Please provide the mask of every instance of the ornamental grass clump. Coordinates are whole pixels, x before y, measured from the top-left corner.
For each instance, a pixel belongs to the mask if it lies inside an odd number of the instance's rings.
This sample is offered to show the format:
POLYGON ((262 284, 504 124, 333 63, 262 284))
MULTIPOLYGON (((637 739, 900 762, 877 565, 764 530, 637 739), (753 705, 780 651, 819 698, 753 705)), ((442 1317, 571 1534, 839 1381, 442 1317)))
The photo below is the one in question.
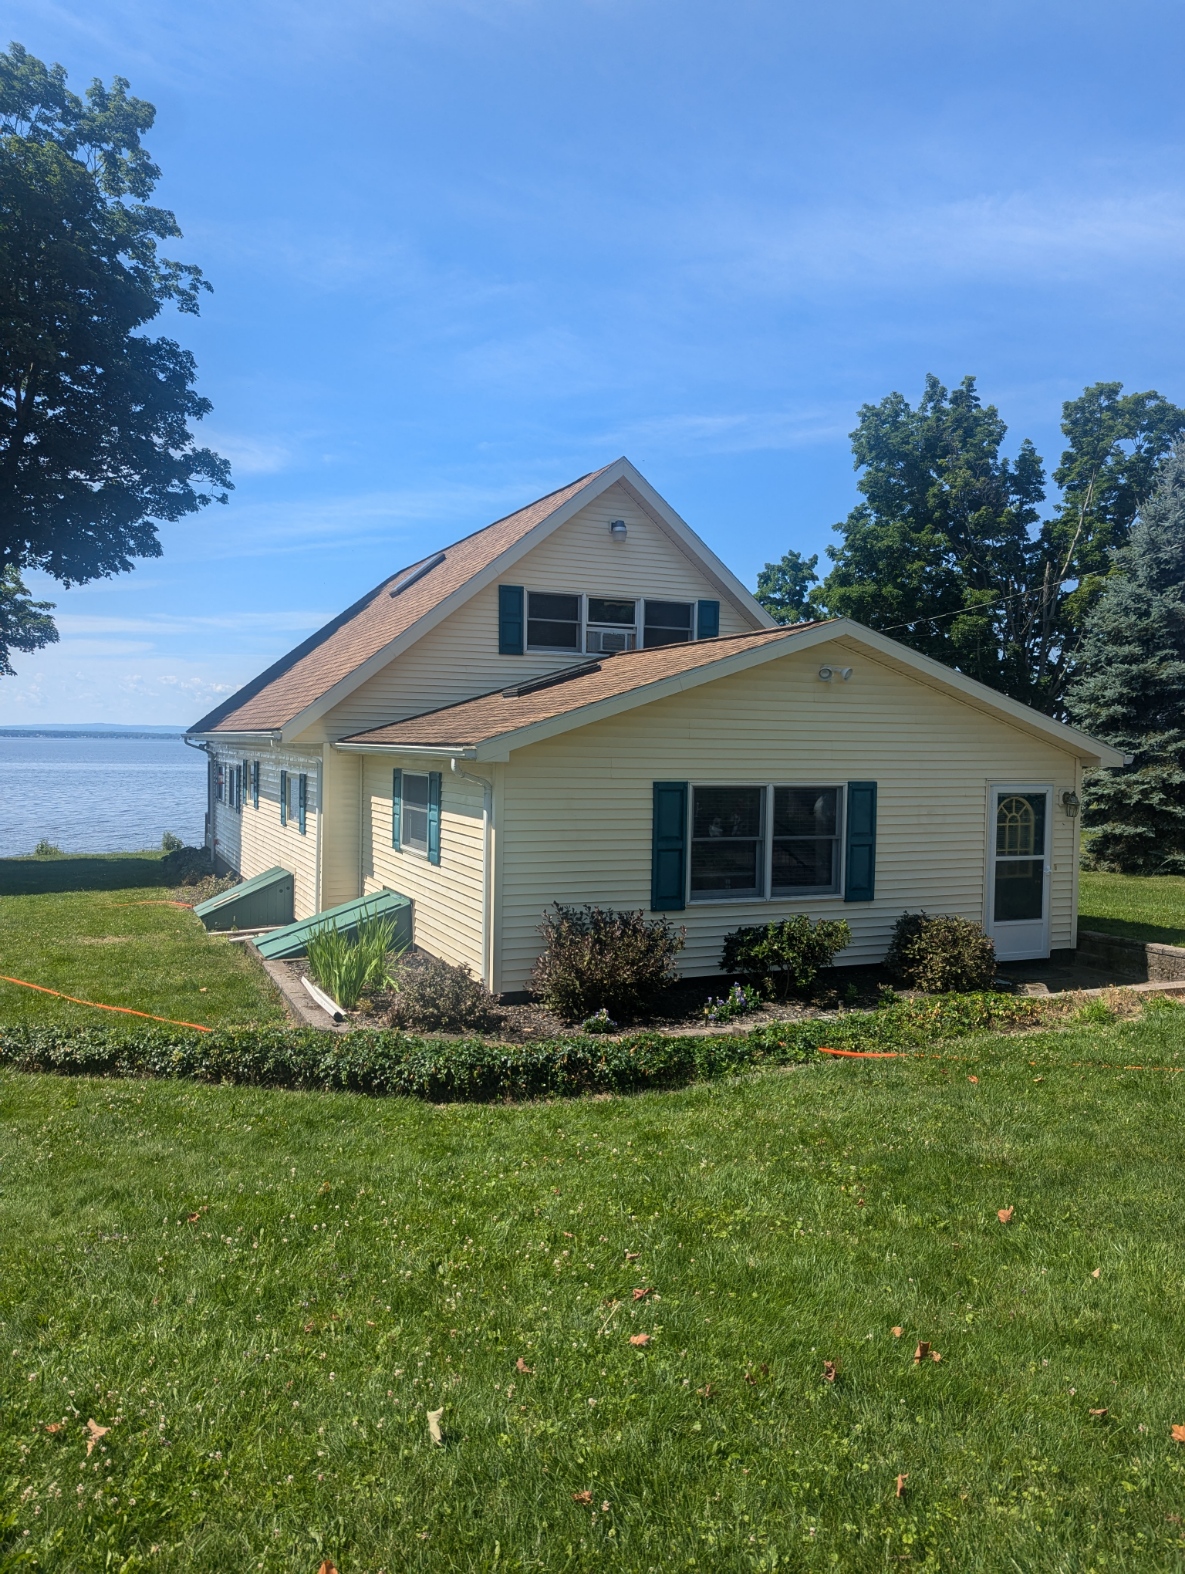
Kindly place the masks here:
POLYGON ((888 971, 909 987, 934 994, 961 993, 991 989, 996 973, 996 960, 993 941, 976 922, 954 915, 931 916, 920 912, 903 914, 897 921, 885 960, 888 971))
POLYGON ((569 907, 557 903, 539 926, 545 945, 529 980, 531 989, 566 1022, 579 1023, 602 1009, 615 1018, 634 1016, 653 1005, 656 995, 676 978, 675 959, 685 942, 685 930, 674 928, 666 919, 646 920, 641 911, 616 911, 595 906, 569 907))
POLYGON ((391 982, 388 957, 394 938, 394 920, 375 917, 361 919, 354 937, 326 925, 310 934, 307 949, 309 971, 314 979, 343 1009, 353 1010, 363 995, 386 987, 391 982))
POLYGON ((847 921, 822 919, 813 923, 805 914, 796 914, 784 920, 739 928, 726 936, 721 957, 722 970, 727 973, 741 974, 766 995, 783 1002, 793 993, 802 993, 810 986, 821 969, 830 965, 836 954, 850 944, 851 932, 847 921))

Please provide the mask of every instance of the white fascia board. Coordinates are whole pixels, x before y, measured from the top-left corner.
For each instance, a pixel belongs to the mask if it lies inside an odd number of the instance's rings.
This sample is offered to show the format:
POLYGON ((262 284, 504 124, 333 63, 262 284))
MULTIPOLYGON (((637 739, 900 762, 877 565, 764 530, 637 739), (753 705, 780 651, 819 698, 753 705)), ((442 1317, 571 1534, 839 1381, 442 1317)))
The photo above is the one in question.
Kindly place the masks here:
POLYGON ((761 628, 776 628, 777 622, 705 543, 628 460, 623 458, 612 467, 615 472, 620 466, 622 474, 615 478, 622 481, 638 503, 661 526, 665 527, 683 549, 744 615, 753 619, 761 628))
POLYGON ((378 755, 411 755, 472 760, 477 759, 477 750, 473 745, 409 744, 397 744, 346 742, 337 742, 329 746, 337 752, 378 755))
POLYGON ((280 729, 229 732, 229 731, 187 732, 184 736, 205 741, 228 744, 266 742, 273 743, 282 741, 280 729))
POLYGON ((344 677, 328 691, 285 724, 281 732, 285 742, 299 735, 362 684, 413 645, 488 585, 496 581, 519 560, 619 479, 618 469, 629 462, 621 458, 551 514, 402 633, 344 677))

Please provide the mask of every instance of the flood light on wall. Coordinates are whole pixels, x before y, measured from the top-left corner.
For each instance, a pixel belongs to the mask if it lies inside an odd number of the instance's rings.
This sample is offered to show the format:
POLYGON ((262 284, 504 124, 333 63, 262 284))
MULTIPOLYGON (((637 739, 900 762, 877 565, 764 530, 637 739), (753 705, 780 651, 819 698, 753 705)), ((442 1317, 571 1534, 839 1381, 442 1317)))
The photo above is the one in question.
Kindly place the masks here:
POLYGON ((1080 800, 1077 794, 1070 789, 1062 793, 1061 800, 1064 811, 1067 817, 1074 818, 1079 814, 1080 800))
POLYGON ((625 521, 620 519, 611 521, 609 526, 611 537, 615 540, 624 540, 627 536, 627 525, 625 521))
POLYGON ((821 666, 818 672, 818 676, 821 681, 829 682, 836 678, 846 682, 851 678, 853 670, 851 667, 843 667, 821 666))

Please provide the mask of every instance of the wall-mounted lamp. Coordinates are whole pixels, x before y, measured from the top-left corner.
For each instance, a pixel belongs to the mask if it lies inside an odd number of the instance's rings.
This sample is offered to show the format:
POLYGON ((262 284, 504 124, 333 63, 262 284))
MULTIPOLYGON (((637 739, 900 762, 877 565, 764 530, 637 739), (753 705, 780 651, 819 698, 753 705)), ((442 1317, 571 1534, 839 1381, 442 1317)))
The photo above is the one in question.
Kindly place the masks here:
POLYGON ((821 681, 828 682, 837 677, 845 682, 851 678, 853 670, 851 667, 841 667, 821 666, 818 672, 818 676, 821 681))
POLYGON ((1071 790, 1065 790, 1060 797, 1066 817, 1073 818, 1079 814, 1080 800, 1077 794, 1071 790))
POLYGON ((615 540, 625 540, 627 536, 627 525, 625 521, 620 519, 611 521, 609 526, 611 537, 615 540))

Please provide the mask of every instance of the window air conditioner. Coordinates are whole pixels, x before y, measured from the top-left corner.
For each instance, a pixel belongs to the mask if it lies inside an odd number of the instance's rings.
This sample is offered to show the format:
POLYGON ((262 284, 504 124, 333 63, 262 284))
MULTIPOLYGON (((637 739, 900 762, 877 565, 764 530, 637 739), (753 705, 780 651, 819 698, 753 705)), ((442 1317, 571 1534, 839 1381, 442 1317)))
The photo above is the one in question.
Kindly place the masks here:
POLYGON ((617 653, 634 649, 636 644, 635 632, 631 629, 619 628, 589 628, 586 632, 586 649, 587 653, 606 654, 617 653))

